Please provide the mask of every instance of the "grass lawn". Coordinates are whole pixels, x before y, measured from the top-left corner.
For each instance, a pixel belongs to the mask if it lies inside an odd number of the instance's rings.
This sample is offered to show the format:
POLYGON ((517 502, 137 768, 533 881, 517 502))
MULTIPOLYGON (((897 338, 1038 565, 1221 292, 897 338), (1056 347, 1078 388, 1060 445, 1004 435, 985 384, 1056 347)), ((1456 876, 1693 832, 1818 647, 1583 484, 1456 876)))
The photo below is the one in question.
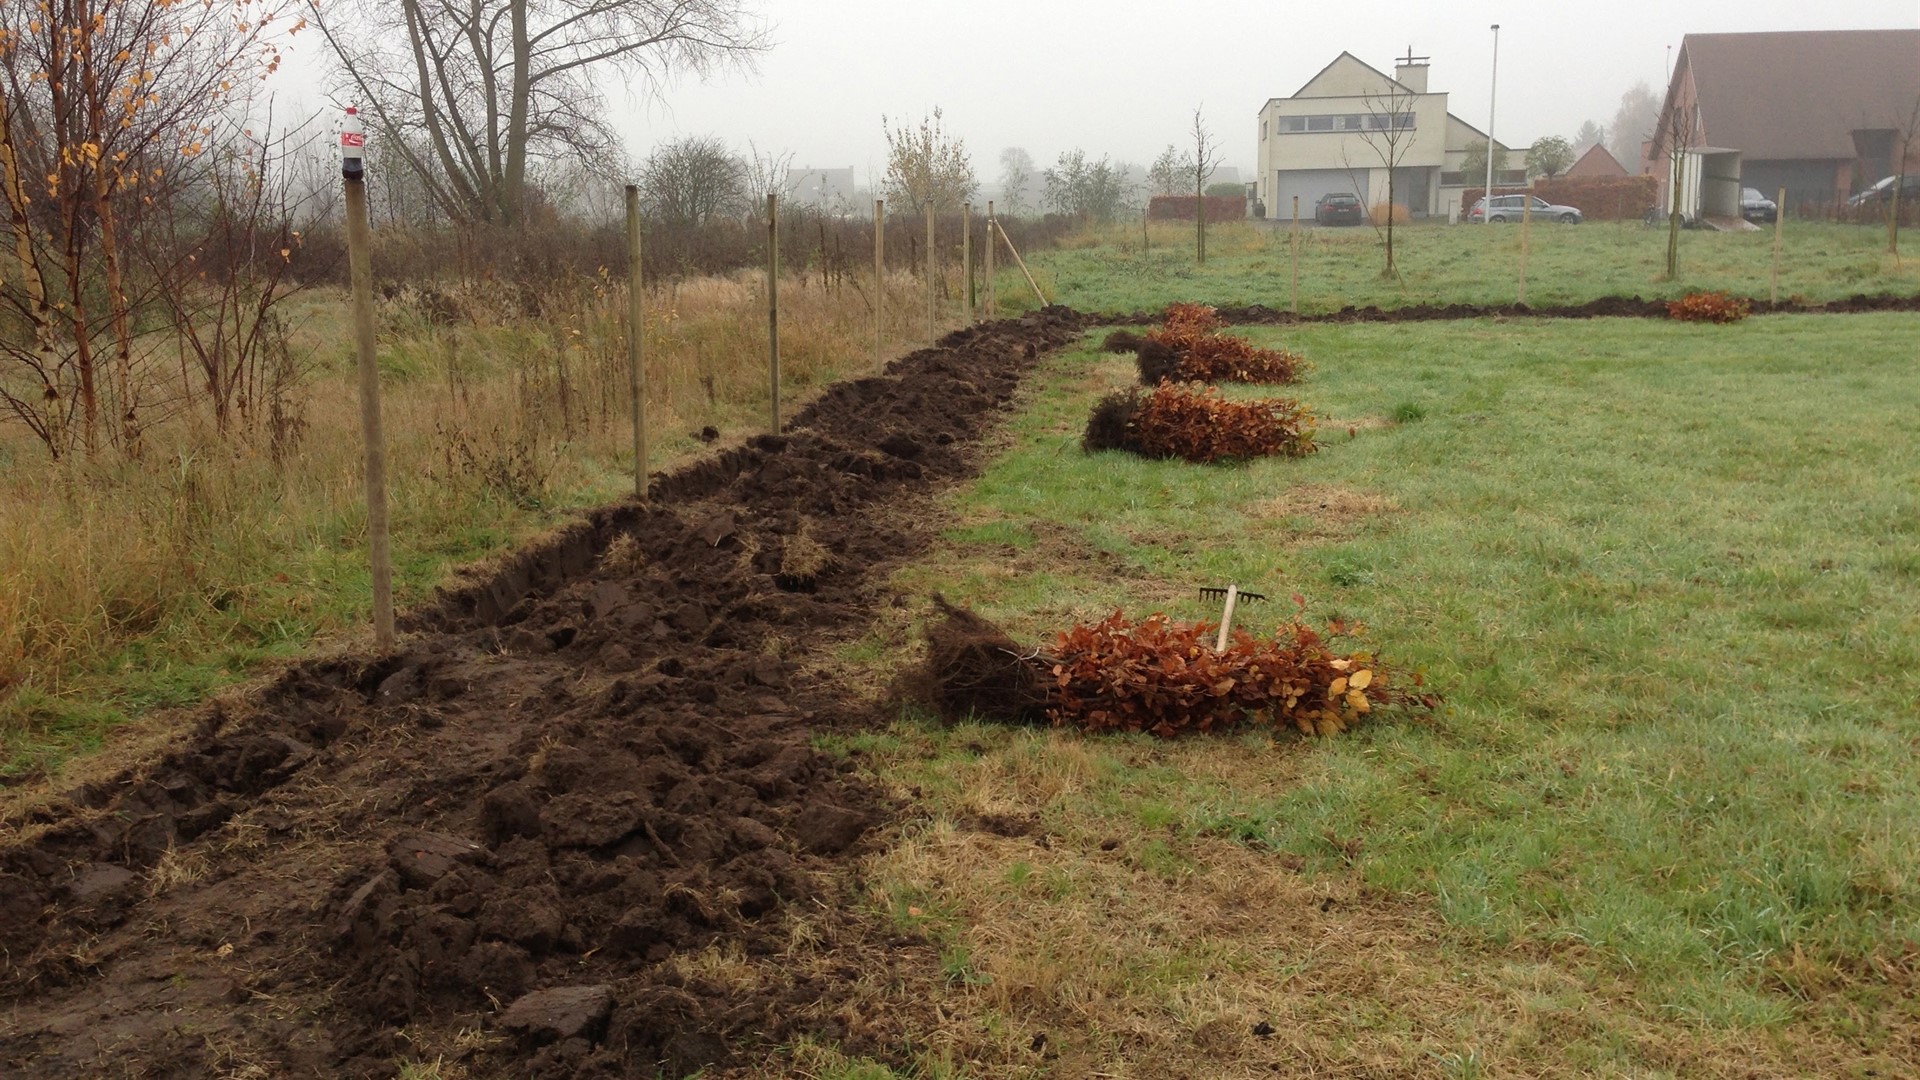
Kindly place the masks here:
MULTIPOLYGON (((1920 1070, 1919 784, 1912 769, 1920 719, 1920 378, 1914 367, 1915 316, 1766 316, 1723 328, 1632 320, 1320 326, 1252 335, 1305 351, 1318 369, 1296 392, 1322 416, 1323 452, 1309 459, 1212 468, 1079 452, 1078 433, 1093 399, 1130 379, 1130 359, 1082 349, 1051 360, 988 473, 951 499, 958 521, 939 551, 895 580, 909 594, 945 591, 1029 641, 1115 608, 1213 618, 1193 589, 1236 582, 1276 601, 1241 607, 1243 626, 1270 628, 1302 593, 1310 620, 1361 619, 1384 661, 1422 670, 1445 701, 1435 715, 1386 715, 1330 741, 1249 735, 1164 743, 903 720, 880 736, 836 741, 929 814, 870 867, 874 903, 943 940, 942 1023, 923 1037, 923 1075, 1245 1076, 1282 1071, 1425 1076, 1893 1076, 1920 1070)), ((844 648, 846 665, 878 685, 906 652, 922 604, 844 648)), ((890 1075, 844 1060, 819 1075, 890 1075)))
MULTIPOLYGON (((1156 225, 1144 256, 1138 223, 1073 237, 1061 250, 1037 253, 1028 262, 1050 300, 1088 311, 1153 310, 1180 299, 1223 305, 1258 302, 1286 311, 1290 301, 1290 230, 1242 224, 1209 227, 1208 264, 1195 267, 1191 226, 1156 225)), ((1382 280, 1382 239, 1370 227, 1302 229, 1298 304, 1303 312, 1332 311, 1348 305, 1394 307, 1417 303, 1511 304, 1517 297, 1521 232, 1517 226, 1466 227, 1422 223, 1395 229, 1398 279, 1382 280)), ((1666 232, 1632 223, 1605 222, 1570 226, 1540 224, 1528 230, 1527 301, 1534 305, 1577 303, 1604 296, 1674 297, 1693 290, 1720 290, 1763 299, 1769 295, 1773 232, 1687 232, 1681 238, 1679 275, 1664 280, 1666 232)), ((1818 302, 1867 293, 1920 293, 1920 240, 1910 240, 1904 260, 1887 254, 1885 230, 1872 226, 1798 221, 1785 223, 1778 295, 1818 302)), ((1004 310, 1035 302, 1016 270, 1000 276, 1004 310)))

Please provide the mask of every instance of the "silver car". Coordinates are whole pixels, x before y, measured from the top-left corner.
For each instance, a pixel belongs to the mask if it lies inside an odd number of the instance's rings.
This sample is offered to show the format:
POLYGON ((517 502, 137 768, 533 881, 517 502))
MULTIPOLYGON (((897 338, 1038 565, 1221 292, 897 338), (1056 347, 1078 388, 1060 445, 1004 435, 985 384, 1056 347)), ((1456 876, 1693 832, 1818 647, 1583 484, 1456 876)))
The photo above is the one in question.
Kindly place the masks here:
MULTIPOLYGON (((1519 222, 1526 211, 1526 200, 1531 200, 1531 213, 1533 218, 1575 224, 1583 222, 1584 215, 1578 208, 1550 203, 1536 196, 1513 194, 1494 196, 1489 219, 1493 222, 1519 222)), ((1483 198, 1475 203, 1469 214, 1469 222, 1480 222, 1488 213, 1485 205, 1487 201, 1483 198)))

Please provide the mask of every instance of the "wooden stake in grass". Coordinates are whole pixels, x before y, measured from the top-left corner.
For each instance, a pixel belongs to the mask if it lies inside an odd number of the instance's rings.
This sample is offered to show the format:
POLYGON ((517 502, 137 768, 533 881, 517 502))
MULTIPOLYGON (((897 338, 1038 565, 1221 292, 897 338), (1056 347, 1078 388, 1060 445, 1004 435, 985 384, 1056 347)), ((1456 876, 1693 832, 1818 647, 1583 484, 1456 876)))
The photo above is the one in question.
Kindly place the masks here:
POLYGON ((644 307, 639 193, 636 185, 629 184, 625 187, 629 268, 628 338, 628 374, 635 474, 635 498, 644 505, 647 498, 647 438, 645 412, 645 381, 643 366, 644 307))
POLYGON ((1770 304, 1778 304, 1778 283, 1781 246, 1781 232, 1784 215, 1786 189, 1780 186, 1776 201, 1776 226, 1773 246, 1770 282, 1770 304))
POLYGON ((985 257, 984 270, 986 293, 986 315, 989 320, 997 318, 997 290, 995 274, 995 247, 992 241, 995 227, 995 204, 991 199, 987 206, 985 257))
POLYGON ((1048 302, 1040 288, 1028 269, 1023 259, 1003 229, 998 229, 999 234, 1034 293, 1043 307, 1047 306, 1048 302))
POLYGON ((927 340, 930 346, 936 337, 936 307, 935 284, 936 263, 934 246, 935 242, 935 213, 933 200, 929 199, 926 208, 926 229, 927 233, 926 254, 926 306, 927 340))
POLYGON ((884 200, 876 199, 874 203, 874 251, 875 285, 873 304, 874 328, 874 360, 876 367, 884 362, 884 343, 883 318, 885 281, 884 258, 884 200))
POLYGON ((1298 281, 1300 234, 1299 197, 1296 193, 1292 198, 1291 261, 1291 312, 1298 315, 1298 281))
POLYGON ((778 301, 777 281, 779 272, 777 211, 778 195, 770 192, 767 197, 768 221, 768 289, 769 361, 770 396, 770 431, 777 435, 781 429, 779 398, 780 385, 779 368, 778 301))
POLYGON ((1520 233, 1521 248, 1520 252, 1517 302, 1523 306, 1526 302, 1526 273, 1529 249, 1529 234, 1532 205, 1532 192, 1533 182, 1529 180, 1527 193, 1523 198, 1522 227, 1520 233))
POLYGON ((962 253, 965 307, 965 320, 968 326, 975 322, 975 301, 971 238, 971 204, 966 202, 963 206, 962 221, 962 253))
POLYGON ((393 648, 395 636, 386 480, 386 457, 377 362, 370 261, 371 236, 364 174, 345 176, 345 202, 362 431, 365 447, 365 469, 373 616, 376 647, 384 651, 393 648))

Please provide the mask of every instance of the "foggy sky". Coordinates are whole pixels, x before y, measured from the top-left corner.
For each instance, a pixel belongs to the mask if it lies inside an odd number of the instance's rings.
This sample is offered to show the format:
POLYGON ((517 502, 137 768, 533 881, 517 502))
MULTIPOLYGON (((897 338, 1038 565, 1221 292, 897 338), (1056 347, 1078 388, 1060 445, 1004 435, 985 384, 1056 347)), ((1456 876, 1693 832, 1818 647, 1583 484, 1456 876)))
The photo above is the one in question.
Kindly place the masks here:
MULTIPOLYGON (((739 150, 791 152, 793 166, 854 167, 863 184, 885 164, 881 116, 915 120, 938 104, 949 132, 965 139, 982 182, 993 183, 1003 147, 1023 146, 1042 167, 1069 148, 1145 165, 1168 143, 1184 142, 1196 105, 1223 142, 1223 161, 1248 175, 1255 162, 1256 112, 1268 98, 1289 96, 1344 49, 1385 72, 1408 49, 1431 58, 1430 90, 1450 92, 1450 111, 1483 130, 1487 122, 1493 22, 1500 22, 1496 138, 1519 147, 1546 133, 1570 136, 1585 118, 1609 124, 1622 92, 1638 78, 1662 91, 1669 49, 1690 32, 1920 27, 1920 0, 1682 0, 1619 0, 1603 4, 1472 4, 1363 0, 1323 3, 1040 0, 972 0, 935 4, 878 0, 761 0, 775 43, 753 72, 667 85, 660 100, 641 100, 616 84, 609 93, 610 110, 636 159, 658 143, 682 135, 717 135, 739 150)), ((318 49, 317 36, 299 43, 302 53, 318 49)))

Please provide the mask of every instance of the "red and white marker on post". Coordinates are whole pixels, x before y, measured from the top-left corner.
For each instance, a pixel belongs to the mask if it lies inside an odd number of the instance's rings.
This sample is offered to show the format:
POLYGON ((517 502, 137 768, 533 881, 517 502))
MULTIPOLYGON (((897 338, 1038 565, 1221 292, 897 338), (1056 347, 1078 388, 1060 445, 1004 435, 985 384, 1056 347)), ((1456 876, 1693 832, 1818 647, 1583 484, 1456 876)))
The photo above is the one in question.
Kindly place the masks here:
POLYGON ((372 601, 376 648, 391 651, 396 637, 392 595, 384 440, 371 294, 370 225, 365 189, 365 127, 355 108, 348 107, 339 135, 342 174, 344 182, 351 289, 365 457, 372 601))
POLYGON ((364 156, 365 138, 364 125, 355 107, 348 107, 339 135, 342 174, 344 179, 357 181, 364 179, 364 156))

